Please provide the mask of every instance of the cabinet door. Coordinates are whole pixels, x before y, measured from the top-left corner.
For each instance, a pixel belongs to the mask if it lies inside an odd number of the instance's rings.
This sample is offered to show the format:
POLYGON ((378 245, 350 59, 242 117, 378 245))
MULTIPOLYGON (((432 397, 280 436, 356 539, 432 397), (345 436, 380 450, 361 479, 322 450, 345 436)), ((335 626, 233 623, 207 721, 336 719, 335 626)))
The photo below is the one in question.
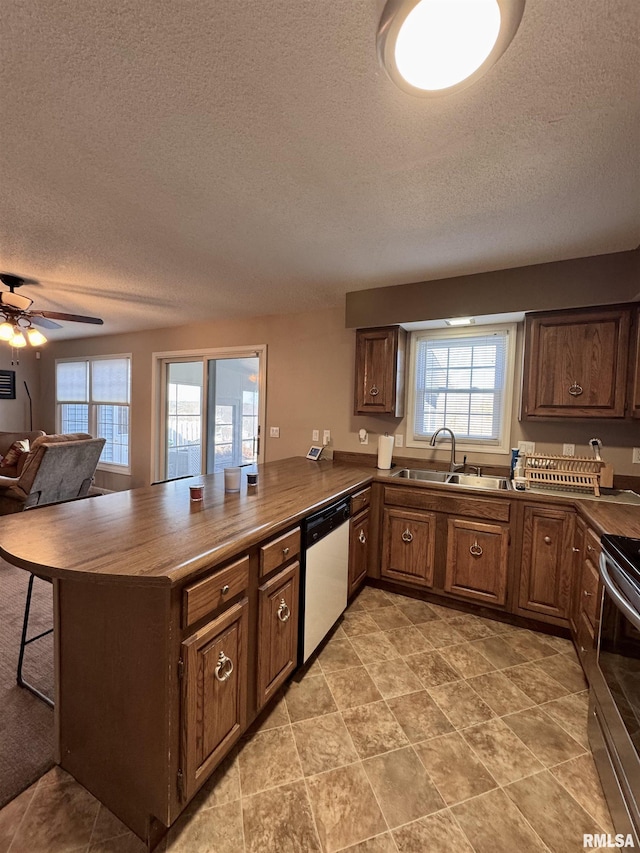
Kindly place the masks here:
POLYGON ((640 418, 640 308, 635 312, 634 324, 635 328, 634 333, 635 342, 631 350, 630 373, 629 410, 633 418, 640 418))
POLYGON ((570 605, 574 530, 574 512, 557 507, 539 506, 525 506, 522 551, 522 570, 520 584, 519 604, 521 608, 538 613, 561 618, 568 618, 570 605))
POLYGON ((398 581, 428 587, 433 586, 436 522, 436 514, 427 512, 410 512, 392 509, 384 509, 383 550, 381 576, 398 581))
POLYGON ((182 733, 184 795, 189 798, 239 737, 246 724, 247 653, 248 635, 248 600, 245 598, 182 642, 181 650, 184 669, 183 680, 183 728, 182 733))
POLYGON ((401 327, 397 326, 356 330, 355 399, 354 410, 355 414, 385 413, 401 417, 404 413, 404 360, 406 333, 401 327))
POLYGON ((368 565, 369 543, 370 513, 368 508, 352 518, 350 523, 349 562, 349 596, 351 596, 364 580, 367 574, 368 565))
POLYGON ((258 663, 257 669, 258 691, 258 708, 262 707, 295 668, 297 661, 297 650, 299 607, 299 563, 295 562, 259 587, 258 663))
POLYGON ((523 395, 523 414, 527 417, 579 417, 583 418, 624 417, 625 411, 629 334, 631 314, 628 308, 599 308, 588 311, 572 311, 527 315, 525 327, 525 369, 523 395))
POLYGON ((456 518, 449 518, 448 523, 447 556, 444 588, 448 592, 491 604, 503 606, 506 602, 509 536, 509 528, 503 525, 483 523, 456 518))

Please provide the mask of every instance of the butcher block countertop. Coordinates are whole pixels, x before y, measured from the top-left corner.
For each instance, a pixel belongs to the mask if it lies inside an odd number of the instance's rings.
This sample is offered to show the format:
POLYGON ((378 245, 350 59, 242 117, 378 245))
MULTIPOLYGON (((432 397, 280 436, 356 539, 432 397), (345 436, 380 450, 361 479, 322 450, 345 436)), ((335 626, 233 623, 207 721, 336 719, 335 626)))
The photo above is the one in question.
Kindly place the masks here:
MULTIPOLYGON (((296 457, 245 469, 259 471, 259 486, 248 489, 244 472, 240 493, 225 493, 222 473, 185 479, 5 516, 0 521, 0 555, 11 563, 48 578, 81 576, 84 581, 175 585, 296 524, 311 513, 368 485, 374 478, 405 487, 438 490, 451 494, 452 486, 392 479, 391 474, 368 466, 323 460, 316 462, 296 457), (189 498, 189 484, 204 482, 204 501, 193 504, 189 498)), ((459 489, 478 496, 572 504, 597 532, 640 537, 640 506, 587 500, 571 494, 545 495, 529 492, 459 489)))
POLYGON ((225 494, 223 473, 185 479, 33 510, 3 517, 0 521, 0 555, 11 563, 46 577, 65 578, 81 575, 83 580, 173 585, 204 569, 223 562, 243 550, 299 522, 306 516, 334 500, 350 494, 372 481, 372 471, 359 467, 297 457, 243 469, 241 492, 225 494), (205 484, 203 502, 190 502, 188 486, 200 482, 205 484), (247 488, 245 470, 259 472, 259 486, 247 488))

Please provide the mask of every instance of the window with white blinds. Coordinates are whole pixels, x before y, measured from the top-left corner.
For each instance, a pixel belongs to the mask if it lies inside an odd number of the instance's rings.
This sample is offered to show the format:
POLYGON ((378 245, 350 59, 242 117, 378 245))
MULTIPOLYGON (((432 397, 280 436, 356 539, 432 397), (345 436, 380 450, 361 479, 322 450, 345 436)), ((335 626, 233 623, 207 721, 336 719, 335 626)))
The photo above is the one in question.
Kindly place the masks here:
POLYGON ((512 357, 514 330, 512 326, 454 330, 433 330, 414 332, 412 340, 412 431, 407 438, 414 447, 428 440, 438 428, 447 427, 455 433, 456 439, 464 443, 501 451, 509 446, 508 425, 511 409, 511 391, 513 383, 512 357))
POLYGON ((80 360, 58 361, 56 365, 56 386, 57 430, 62 433, 86 432, 96 437, 104 437, 106 441, 99 463, 101 468, 111 468, 123 473, 129 473, 130 447, 130 430, 129 426, 131 377, 131 355, 89 358, 80 360))

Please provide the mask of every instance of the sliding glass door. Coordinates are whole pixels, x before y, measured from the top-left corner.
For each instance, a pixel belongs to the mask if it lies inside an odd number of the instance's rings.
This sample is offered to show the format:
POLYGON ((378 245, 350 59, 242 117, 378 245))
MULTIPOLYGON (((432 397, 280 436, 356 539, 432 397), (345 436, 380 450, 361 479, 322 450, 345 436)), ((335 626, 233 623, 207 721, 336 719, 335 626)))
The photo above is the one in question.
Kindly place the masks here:
POLYGON ((164 480, 220 471, 227 466, 247 465, 260 461, 260 432, 264 402, 263 374, 264 348, 242 352, 219 351, 179 357, 164 357, 157 355, 161 380, 160 422, 158 430, 162 450, 158 455, 158 479, 164 480))

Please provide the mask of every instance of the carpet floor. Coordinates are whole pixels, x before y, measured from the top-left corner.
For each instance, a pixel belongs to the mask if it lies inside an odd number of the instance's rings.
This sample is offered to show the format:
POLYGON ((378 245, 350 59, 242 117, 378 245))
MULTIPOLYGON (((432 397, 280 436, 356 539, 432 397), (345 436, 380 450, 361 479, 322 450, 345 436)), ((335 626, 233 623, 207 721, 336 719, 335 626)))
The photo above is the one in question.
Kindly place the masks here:
MULTIPOLYGON (((0 807, 10 801, 54 765, 54 728, 53 709, 26 690, 16 685, 16 673, 22 624, 29 574, 0 559, 0 807)), ((22 675, 46 694, 53 696, 53 634, 27 646, 22 675)), ((29 636, 33 636, 52 626, 52 585, 36 578, 32 597, 29 636)))

